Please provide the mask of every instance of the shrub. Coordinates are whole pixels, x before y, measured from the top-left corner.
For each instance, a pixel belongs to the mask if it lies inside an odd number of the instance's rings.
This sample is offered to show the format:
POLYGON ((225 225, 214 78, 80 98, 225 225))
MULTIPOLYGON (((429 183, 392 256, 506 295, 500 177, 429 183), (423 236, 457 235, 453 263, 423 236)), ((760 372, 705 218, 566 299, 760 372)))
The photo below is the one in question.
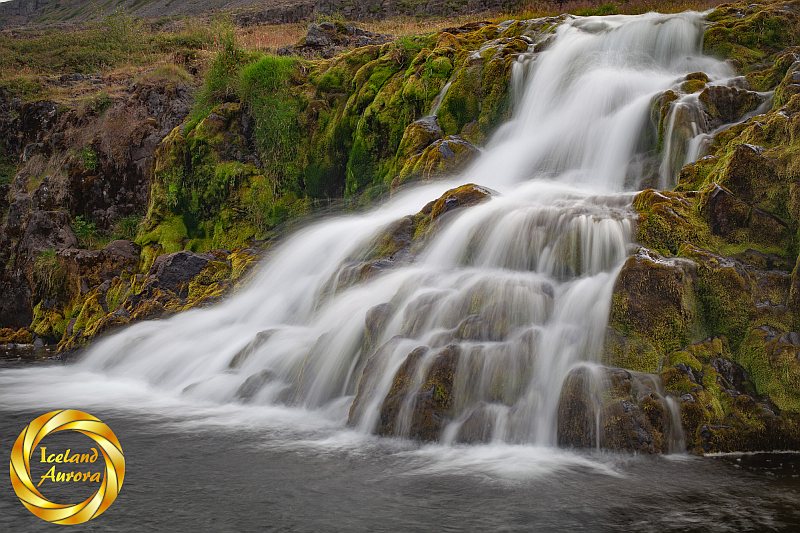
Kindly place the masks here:
POLYGON ((78 240, 80 245, 85 248, 90 249, 97 247, 101 243, 101 238, 95 223, 86 219, 83 216, 79 215, 73 219, 71 226, 74 233, 78 240))

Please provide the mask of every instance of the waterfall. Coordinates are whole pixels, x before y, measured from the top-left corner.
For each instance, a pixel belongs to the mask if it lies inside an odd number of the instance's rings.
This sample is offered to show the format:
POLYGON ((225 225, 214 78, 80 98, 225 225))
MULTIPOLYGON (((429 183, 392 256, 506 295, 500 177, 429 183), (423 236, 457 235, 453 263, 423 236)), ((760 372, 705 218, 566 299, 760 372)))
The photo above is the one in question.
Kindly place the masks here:
POLYGON ((556 445, 558 398, 567 375, 575 366, 597 363, 601 357, 614 281, 632 246, 632 195, 642 182, 660 174, 656 131, 649 118, 653 100, 692 72, 705 71, 712 79, 731 75, 724 64, 701 54, 703 14, 652 15, 570 18, 560 25, 552 42, 532 59, 515 65, 516 103, 512 120, 489 142, 480 158, 459 176, 405 190, 369 213, 329 218, 294 234, 271 252, 247 288, 215 307, 187 312, 169 319, 136 324, 95 344, 78 364, 80 369, 133 379, 191 398, 217 402, 241 401, 318 410, 340 425, 349 424, 362 431, 401 436, 433 435, 442 442, 483 441, 556 445), (354 284, 345 273, 366 256, 375 240, 395 220, 414 213, 447 190, 471 182, 495 191, 489 202, 455 211, 411 259, 354 284), (444 419, 420 419, 417 402, 446 393, 449 415, 444 419), (433 376, 450 373, 448 392, 430 385, 433 376))

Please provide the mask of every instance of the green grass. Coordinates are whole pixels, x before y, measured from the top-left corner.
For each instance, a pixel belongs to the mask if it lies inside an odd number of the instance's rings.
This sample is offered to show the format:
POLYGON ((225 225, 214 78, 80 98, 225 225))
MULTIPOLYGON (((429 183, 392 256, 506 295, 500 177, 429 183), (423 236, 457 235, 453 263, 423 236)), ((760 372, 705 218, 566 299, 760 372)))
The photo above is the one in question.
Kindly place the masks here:
POLYGON ((57 298, 64 294, 65 290, 66 276, 66 272, 54 249, 48 249, 39 253, 34 262, 33 269, 34 280, 37 291, 40 298, 57 298))
POLYGON ((104 240, 97 228, 95 223, 78 214, 73 220, 71 225, 73 232, 77 238, 81 247, 89 249, 93 249, 102 244, 104 240))
POLYGON ((255 137, 260 156, 264 165, 269 172, 292 176, 299 175, 301 169, 292 167, 296 166, 296 155, 301 139, 302 128, 298 124, 298 118, 306 102, 291 91, 291 78, 296 69, 297 60, 289 57, 266 56, 242 69, 240 77, 240 88, 242 100, 248 108, 255 121, 255 137))
POLYGON ((121 218, 115 224, 111 236, 111 240, 135 240, 141 225, 142 219, 141 215, 134 214, 121 218))

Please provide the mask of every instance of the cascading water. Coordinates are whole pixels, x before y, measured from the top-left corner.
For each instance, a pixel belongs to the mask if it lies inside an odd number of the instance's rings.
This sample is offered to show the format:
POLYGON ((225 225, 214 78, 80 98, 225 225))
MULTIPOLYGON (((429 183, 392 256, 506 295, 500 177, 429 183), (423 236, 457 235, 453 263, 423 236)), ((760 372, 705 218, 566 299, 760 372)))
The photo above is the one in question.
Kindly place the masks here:
POLYGON ((566 376, 575 366, 600 360, 614 282, 631 246, 631 193, 646 179, 658 178, 660 162, 650 111, 654 98, 696 71, 705 71, 713 81, 732 76, 725 64, 700 54, 704 20, 701 13, 570 18, 559 27, 550 46, 515 69, 517 101, 513 120, 498 132, 475 163, 458 177, 406 190, 368 214, 328 219, 297 233, 274 251, 246 290, 213 308, 188 312, 167 320, 137 324, 96 344, 79 363, 81 369, 141 380, 163 389, 205 400, 281 404, 319 410, 339 424, 349 423, 366 432, 436 438, 444 442, 481 440, 555 445, 559 396, 566 376), (364 258, 387 225, 418 210, 445 191, 469 181, 496 191, 490 202, 453 212, 410 262, 399 263, 366 280, 353 284, 347 270, 364 258), (418 401, 446 393, 449 416, 433 422, 418 419, 418 401), (451 372, 450 391, 430 389, 432 372, 451 372))

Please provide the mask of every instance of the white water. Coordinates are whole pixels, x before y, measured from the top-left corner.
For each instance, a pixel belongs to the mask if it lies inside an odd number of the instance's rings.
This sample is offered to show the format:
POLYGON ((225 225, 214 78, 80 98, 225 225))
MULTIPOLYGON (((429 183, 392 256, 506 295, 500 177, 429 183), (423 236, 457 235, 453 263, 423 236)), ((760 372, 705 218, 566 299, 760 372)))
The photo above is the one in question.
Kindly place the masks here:
MULTIPOLYGON (((631 193, 641 181, 658 175, 659 158, 649 117, 652 99, 691 72, 704 71, 713 79, 731 75, 726 66, 701 54, 702 14, 679 14, 574 18, 560 26, 553 44, 515 72, 519 96, 514 119, 497 133, 476 163, 458 177, 407 190, 367 214, 327 219, 292 236, 271 254, 246 290, 213 308, 188 312, 167 320, 140 323, 97 343, 79 364, 64 371, 84 378, 88 372, 139 383, 186 398, 223 403, 239 401, 309 410, 337 427, 345 427, 357 391, 361 396, 349 422, 365 434, 376 430, 397 369, 415 349, 421 354, 393 428, 399 437, 411 434, 415 397, 442 348, 453 345, 459 356, 452 397, 455 416, 440 429, 442 442, 462 440, 465 423, 477 420, 492 442, 555 446, 558 401, 562 383, 572 367, 600 358, 614 280, 631 247, 631 193), (415 212, 447 190, 470 181, 498 192, 487 204, 455 211, 410 264, 397 265, 362 283, 350 284, 352 266, 366 256, 375 238, 391 222, 415 212), (386 303, 386 322, 369 344, 365 342, 365 321, 370 310, 386 303), (247 357, 233 358, 248 346, 247 357)), ((113 386, 102 391, 113 398, 113 386)))

